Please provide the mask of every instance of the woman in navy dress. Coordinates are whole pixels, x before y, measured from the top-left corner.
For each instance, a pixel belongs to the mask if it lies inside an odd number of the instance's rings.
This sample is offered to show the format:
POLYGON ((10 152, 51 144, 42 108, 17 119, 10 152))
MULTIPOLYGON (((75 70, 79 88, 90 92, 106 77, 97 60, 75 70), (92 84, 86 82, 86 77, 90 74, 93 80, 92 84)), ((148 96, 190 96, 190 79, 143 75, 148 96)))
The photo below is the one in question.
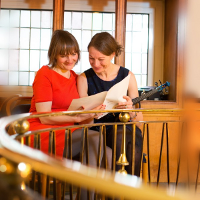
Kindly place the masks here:
MULTIPOLYGON (((95 34, 88 45, 89 56, 89 60, 91 68, 87 70, 79 76, 77 82, 78 86, 78 90, 80 97, 84 97, 92 95, 99 93, 103 91, 107 91, 114 85, 122 80, 130 74, 130 79, 128 89, 127 96, 122 97, 127 101, 118 103, 116 109, 133 109, 132 99, 138 96, 138 92, 137 83, 135 77, 133 73, 127 69, 121 66, 114 64, 111 62, 114 56, 119 56, 123 49, 110 34, 105 32, 95 34)), ((142 137, 139 122, 136 126, 135 158, 135 170, 134 174, 140 177, 140 170, 142 151, 142 137)), ((131 166, 132 158, 131 154, 132 138, 132 125, 126 125, 126 140, 127 160, 129 161, 129 165, 125 167, 127 171, 131 175, 131 166)), ((99 123, 114 122, 119 121, 118 118, 119 113, 113 114, 111 113, 99 119, 94 119, 94 123, 99 123)), ((116 161, 120 156, 121 152, 121 146, 123 127, 118 125, 117 132, 116 161)), ((112 148, 113 126, 106 126, 106 142, 108 147, 112 148)), ((141 113, 129 112, 132 121, 141 121, 143 118, 141 113)), ((117 172, 120 168, 120 166, 116 166, 117 172)), ((96 130, 100 127, 95 127, 96 130)))

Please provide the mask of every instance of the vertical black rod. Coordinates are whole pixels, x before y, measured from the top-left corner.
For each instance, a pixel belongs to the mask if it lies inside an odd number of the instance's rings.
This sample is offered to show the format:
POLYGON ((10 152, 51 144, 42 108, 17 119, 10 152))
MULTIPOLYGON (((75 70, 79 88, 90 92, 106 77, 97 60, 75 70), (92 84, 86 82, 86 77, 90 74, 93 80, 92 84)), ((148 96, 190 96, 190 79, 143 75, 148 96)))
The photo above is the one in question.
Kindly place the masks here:
POLYGON ((148 162, 148 172, 149 184, 151 184, 151 180, 150 167, 150 151, 149 138, 149 124, 147 124, 147 148, 148 162))
MULTIPOLYGON (((50 131, 49 134, 49 144, 48 151, 49 155, 52 155, 52 151, 53 139, 53 131, 50 131)), ((47 181, 46 194, 47 200, 49 197, 50 183, 50 178, 51 177, 47 176, 47 181)))
POLYGON ((85 131, 85 142, 86 146, 85 144, 86 148, 86 163, 89 167, 89 146, 88 133, 88 129, 86 126, 85 131))
POLYGON ((131 170, 132 175, 134 175, 135 167, 135 143, 136 129, 136 124, 134 124, 136 123, 132 124, 132 130, 133 128, 132 137, 132 152, 131 150, 132 156, 132 164, 131 162, 132 168, 132 172, 131 170))
MULTIPOLYGON (((35 190, 36 174, 36 173, 33 169, 32 172, 32 178, 31 185, 30 185, 32 190, 35 190)), ((37 149, 37 135, 34 135, 34 139, 33 148, 36 149, 37 149)), ((24 139, 23 137, 22 139, 24 139)))
MULTIPOLYGON (((53 131, 53 140, 52 151, 52 155, 55 156, 56 156, 56 133, 57 132, 53 131)), ((56 200, 57 199, 56 194, 57 196, 57 182, 56 178, 53 178, 53 199, 56 200)))
MULTIPOLYGON (((70 128, 69 131, 69 159, 72 160, 72 133, 70 128)), ((73 200, 73 185, 71 184, 69 185, 70 193, 70 200, 73 200)))
POLYGON ((85 130, 83 127, 82 132, 81 145, 80 159, 80 162, 83 163, 84 152, 85 146, 85 130))
MULTIPOLYGON (((141 168, 143 165, 142 164, 143 160, 143 156, 144 152, 143 154, 144 148, 144 144, 145 134, 146 128, 145 130, 146 125, 144 122, 143 128, 143 132, 142 136, 143 140, 142 145, 142 151, 141 156, 142 154, 141 159, 141 168)), ((143 172, 143 167, 142 170, 143 172)))
POLYGON ((167 149, 167 171, 168 185, 169 187, 170 181, 170 176, 169 161, 169 134, 168 123, 166 123, 166 135, 167 149))
MULTIPOLYGON (((41 195, 42 192, 41 187, 42 189, 41 180, 41 173, 38 172, 37 175, 38 173, 38 191, 41 195)), ((41 150, 41 145, 40 134, 38 134, 37 137, 37 149, 40 150, 41 150)))
POLYGON ((157 187, 159 184, 160 173, 161 163, 162 151, 163 147, 164 133, 164 131, 165 123, 163 123, 162 131, 161 140, 160 152, 159 161, 158 171, 157 178, 157 187))
MULTIPOLYGON (((86 165, 89 166, 89 148, 88 133, 88 129, 89 128, 85 127, 85 139, 86 153, 86 165)), ((88 189, 87 192, 87 199, 90 200, 90 193, 88 189)))
POLYGON ((177 169, 176 184, 176 188, 177 188, 179 180, 180 167, 181 155, 182 145, 183 139, 183 135, 185 134, 183 134, 185 123, 183 122, 181 127, 180 138, 180 143, 178 156, 177 169))
MULTIPOLYGON (((63 158, 68 158, 68 152, 69 144, 68 146, 69 140, 69 131, 67 128, 65 131, 65 136, 64 147, 63 158)), ((65 192, 66 184, 64 181, 62 184, 63 191, 62 189, 62 200, 66 199, 65 198, 65 192)))
MULTIPOLYGON (((80 162, 83 163, 83 161, 84 157, 83 159, 84 155, 85 143, 85 128, 82 128, 81 143, 81 147, 80 158, 80 162)), ((79 186, 77 189, 77 199, 80 200, 80 197, 81 191, 79 186)), ((71 196, 70 195, 70 200, 71 200, 71 196)))
POLYGON ((104 166, 105 164, 104 168, 107 169, 107 159, 106 146, 106 128, 107 127, 103 126, 103 140, 104 154, 104 166))
POLYGON ((101 147, 102 143, 101 145, 102 139, 102 133, 100 129, 99 134, 99 140, 98 151, 97 164, 97 168, 100 168, 101 158, 101 147))

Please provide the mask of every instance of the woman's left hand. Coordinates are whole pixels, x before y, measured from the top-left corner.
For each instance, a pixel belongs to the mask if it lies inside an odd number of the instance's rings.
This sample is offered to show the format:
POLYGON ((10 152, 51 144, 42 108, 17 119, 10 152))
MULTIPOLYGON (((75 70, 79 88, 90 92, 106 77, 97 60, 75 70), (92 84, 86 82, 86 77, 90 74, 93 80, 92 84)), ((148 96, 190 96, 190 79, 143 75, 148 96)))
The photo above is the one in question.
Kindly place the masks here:
POLYGON ((123 98, 127 101, 125 102, 120 102, 114 107, 117 109, 132 109, 133 107, 132 99, 128 96, 123 96, 123 98))

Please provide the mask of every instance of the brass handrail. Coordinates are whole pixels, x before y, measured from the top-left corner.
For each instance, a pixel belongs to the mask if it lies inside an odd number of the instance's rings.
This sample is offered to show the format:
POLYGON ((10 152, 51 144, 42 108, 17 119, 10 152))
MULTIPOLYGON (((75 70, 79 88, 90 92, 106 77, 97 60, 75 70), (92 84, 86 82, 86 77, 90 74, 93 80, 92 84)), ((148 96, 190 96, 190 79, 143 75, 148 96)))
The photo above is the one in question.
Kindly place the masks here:
MULTIPOLYGON (((90 189, 94 189, 98 191, 108 195, 117 197, 122 196, 128 199, 134 198, 141 199, 191 199, 192 194, 188 192, 181 192, 181 194, 169 194, 162 190, 158 190, 142 184, 140 179, 133 177, 129 175, 125 177, 119 174, 114 174, 101 169, 96 169, 89 167, 84 166, 77 162, 64 159, 60 161, 48 156, 40 151, 29 148, 30 147, 23 146, 13 139, 18 139, 22 137, 41 132, 55 130, 64 129, 65 127, 53 129, 47 129, 36 131, 29 131, 22 135, 15 134, 14 136, 8 136, 5 128, 11 123, 16 123, 19 121, 23 121, 32 118, 46 116, 65 115, 69 114, 70 115, 81 113, 104 112, 105 111, 83 111, 85 112, 77 111, 73 112, 65 111, 67 112, 49 113, 45 113, 33 115, 27 114, 23 114, 15 116, 12 116, 0 119, 0 154, 10 160, 17 163, 24 162, 30 164, 32 168, 36 171, 47 174, 60 180, 75 184, 79 186, 84 186, 90 189)), ((147 109, 134 109, 130 110, 116 110, 113 112, 137 112, 139 111, 145 113, 161 113, 159 112, 168 113, 175 113, 179 115, 183 111, 180 109, 157 109, 153 110, 147 109)), ((93 124, 89 124, 87 125, 79 125, 75 127, 85 127, 96 126, 93 124)), ((168 122, 180 122, 180 120, 165 120, 168 122)), ((68 126, 69 129, 75 126, 68 126)), ((159 123, 158 121, 154 121, 155 123, 159 123)), ((108 123, 114 125, 116 123, 108 123)), ((125 123, 118 123, 122 125, 125 123)), ((105 125, 104 123, 99 125, 105 125)), ((151 121, 145 123, 150 123, 151 121)), ((194 199, 197 197, 192 197, 194 199)))

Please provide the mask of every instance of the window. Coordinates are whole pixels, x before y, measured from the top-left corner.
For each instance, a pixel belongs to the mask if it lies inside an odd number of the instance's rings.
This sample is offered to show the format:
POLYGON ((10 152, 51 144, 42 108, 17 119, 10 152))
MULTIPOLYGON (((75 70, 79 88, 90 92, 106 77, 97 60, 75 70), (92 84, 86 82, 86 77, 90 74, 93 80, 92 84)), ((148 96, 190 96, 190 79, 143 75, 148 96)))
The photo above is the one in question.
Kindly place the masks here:
POLYGON ((1 9, 0 34, 0 85, 32 85, 34 78, 35 72, 44 64, 48 64, 47 55, 47 50, 48 50, 52 32, 52 11, 41 11, 19 10, 5 10, 1 9))
MULTIPOLYGON (((1 11, 0 34, 0 85, 32 85, 36 71, 43 65, 48 64, 47 53, 52 33, 52 25, 53 11, 21 10, 11 10, 5 9, 1 11)), ((93 35, 99 32, 106 31, 115 36, 115 13, 85 12, 81 12, 65 11, 64 16, 64 29, 72 33, 76 38, 79 44, 81 52, 81 60, 74 68, 75 73, 80 73, 91 67, 90 66, 88 56, 87 46, 93 35)), ((127 14, 126 37, 125 58, 125 67, 132 71, 136 76, 138 86, 143 86, 147 85, 148 69, 148 57, 149 49, 148 51, 149 37, 149 14, 144 14, 136 13, 134 14, 127 14)))

